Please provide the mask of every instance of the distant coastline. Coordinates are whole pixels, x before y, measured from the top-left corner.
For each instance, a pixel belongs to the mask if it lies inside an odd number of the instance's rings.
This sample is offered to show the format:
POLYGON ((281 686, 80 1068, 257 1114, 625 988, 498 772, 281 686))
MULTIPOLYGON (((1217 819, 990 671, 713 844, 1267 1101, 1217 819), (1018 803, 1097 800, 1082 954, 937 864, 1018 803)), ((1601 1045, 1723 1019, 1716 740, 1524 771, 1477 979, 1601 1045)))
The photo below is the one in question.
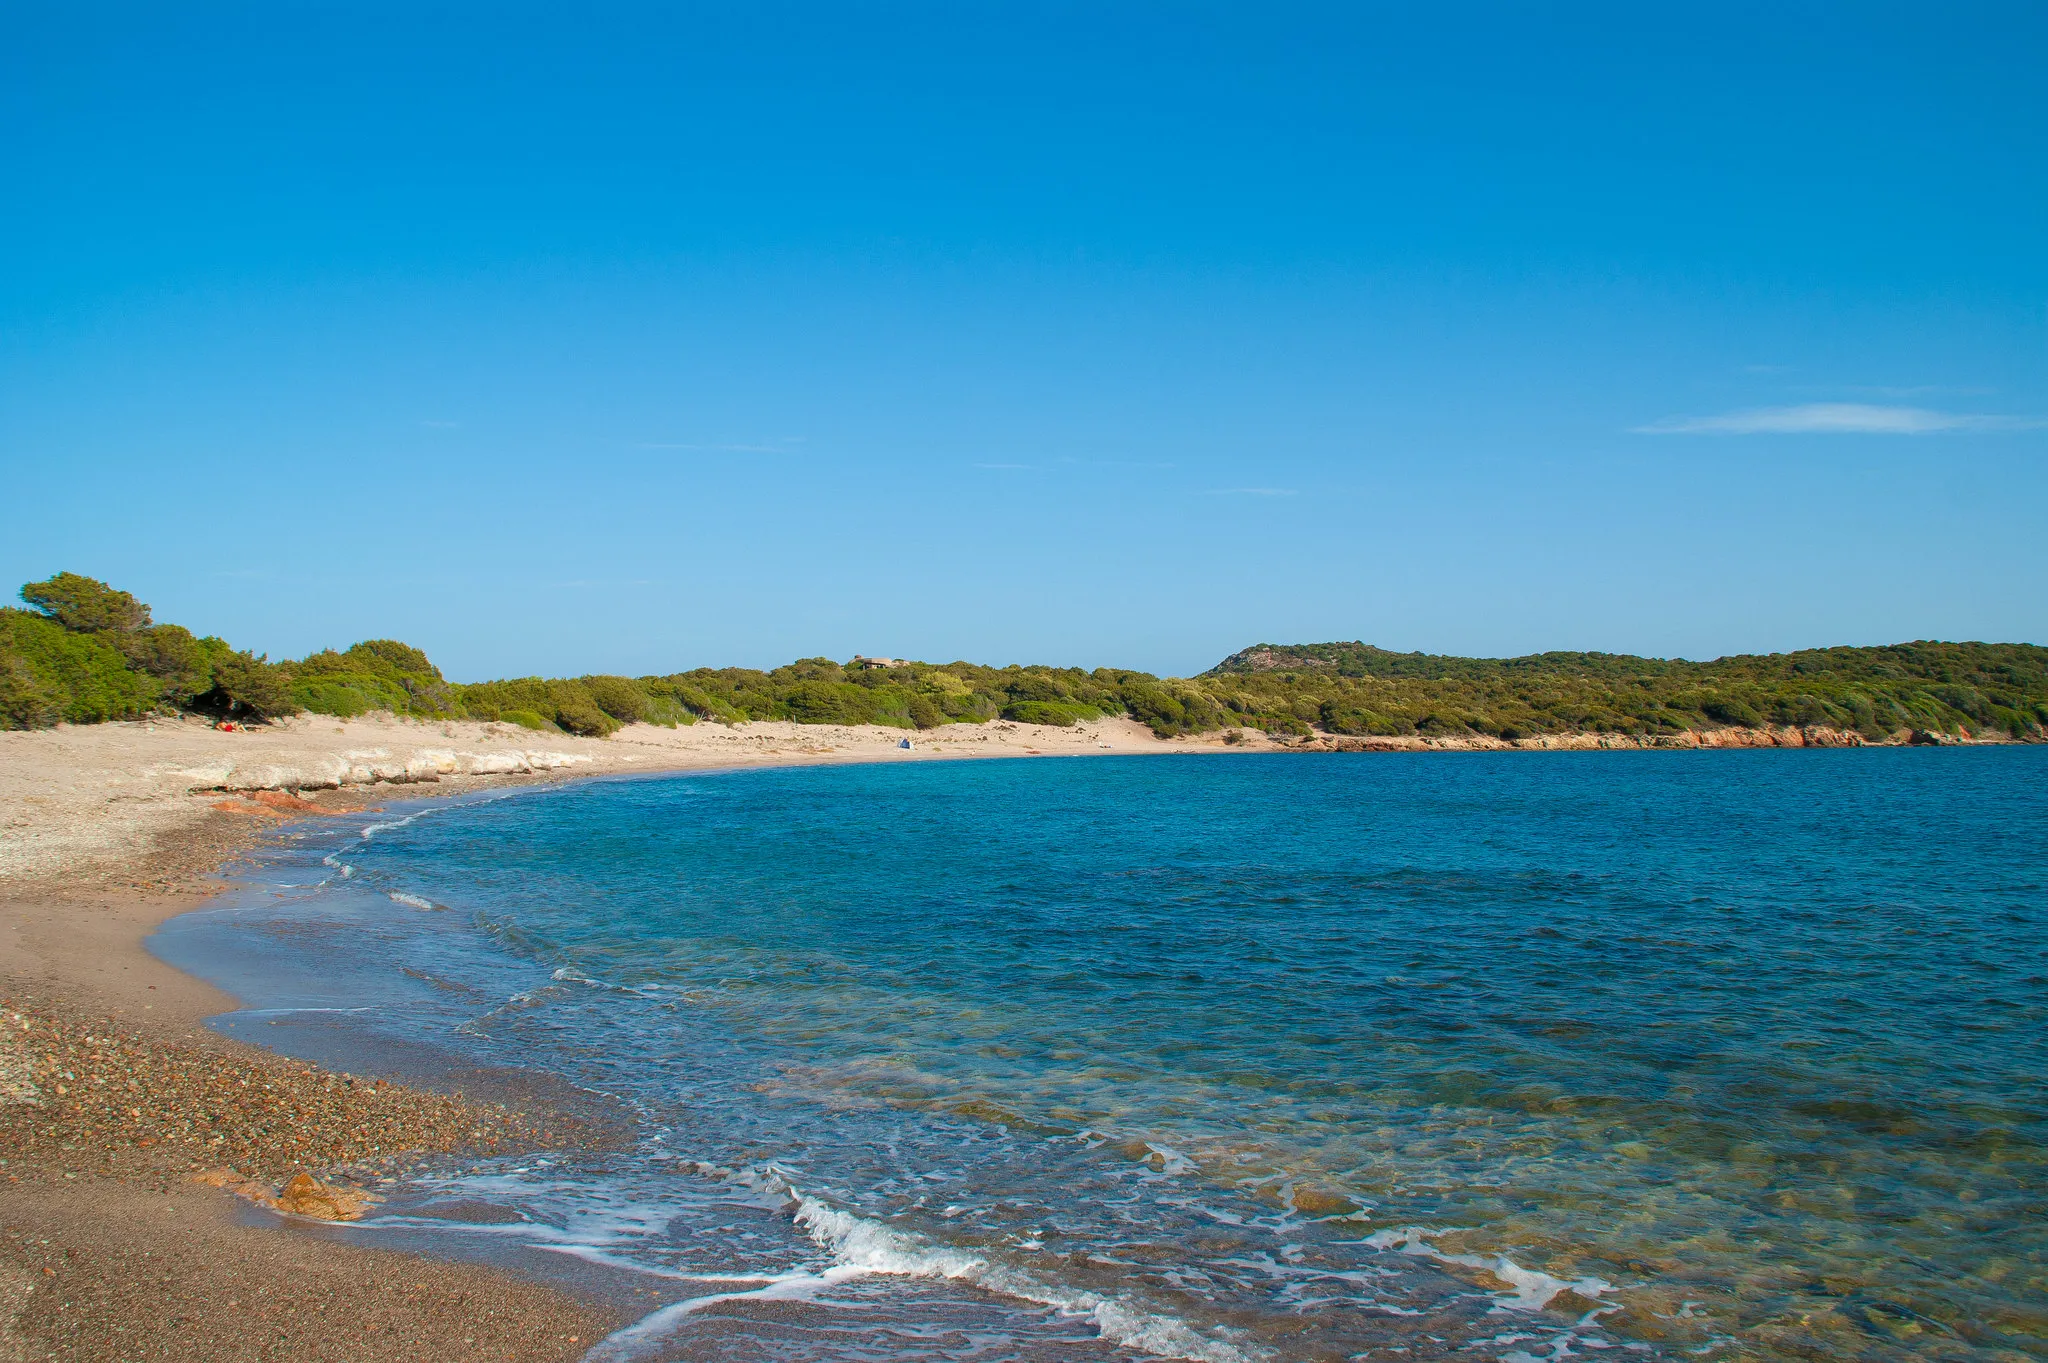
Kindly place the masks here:
POLYGON ((1242 743, 1253 737, 1314 750, 1409 750, 1532 747, 1749 747, 2048 740, 2048 649, 2037 645, 1926 641, 1689 661, 1576 651, 1489 659, 1393 652, 1359 642, 1249 646, 1195 678, 1163 678, 1136 669, 930 663, 890 657, 807 658, 773 669, 709 668, 637 677, 606 675, 451 683, 418 647, 383 638, 279 662, 153 619, 148 605, 95 579, 65 572, 20 589, 29 609, 0 608, 0 728, 25 729, 182 714, 257 725, 300 713, 349 719, 379 712, 433 722, 493 722, 544 735, 603 738, 632 723, 666 727, 772 721, 932 732, 999 721, 1055 728, 1128 717, 1162 739, 1213 736, 1242 743))
POLYGON ((1484 752, 1529 751, 1712 750, 2000 745, 2041 741, 2038 737, 2015 738, 2003 732, 1973 733, 1965 725, 1952 732, 1905 728, 1877 735, 1825 725, 1785 726, 1732 726, 1663 733, 1568 731, 1509 740, 1481 734, 1434 736, 1351 736, 1318 734, 1284 745, 1287 750, 1303 752, 1484 752))

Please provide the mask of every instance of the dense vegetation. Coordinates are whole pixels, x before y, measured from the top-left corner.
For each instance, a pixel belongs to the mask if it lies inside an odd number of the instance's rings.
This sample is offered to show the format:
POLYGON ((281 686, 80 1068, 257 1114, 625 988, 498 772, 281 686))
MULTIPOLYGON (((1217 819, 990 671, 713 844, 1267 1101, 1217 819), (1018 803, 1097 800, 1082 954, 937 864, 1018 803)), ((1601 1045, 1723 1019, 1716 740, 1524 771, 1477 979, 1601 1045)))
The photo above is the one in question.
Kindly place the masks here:
POLYGON ((2026 645, 1922 643, 1726 658, 1703 663, 1576 652, 1488 660, 1394 653, 1357 643, 1253 647, 1195 679, 1163 679, 1132 670, 804 660, 769 671, 729 668, 634 678, 613 676, 450 683, 420 650, 396 641, 374 640, 277 663, 172 625, 153 624, 148 606, 102 583, 69 573, 21 589, 29 609, 0 609, 0 728, 89 722, 177 710, 256 721, 304 710, 345 717, 378 710, 425 719, 479 719, 598 737, 631 722, 674 724, 779 719, 802 723, 881 724, 913 729, 996 719, 1060 725, 1127 713, 1163 736, 1246 726, 1278 734, 1522 736, 1583 731, 1650 734, 1735 725, 1829 725, 1878 737, 1904 730, 1999 732, 2030 740, 2048 736, 2048 648, 2026 645))
POLYGON ((2019 644, 1917 642, 1879 647, 1842 647, 1694 662, 1593 653, 1550 653, 1498 660, 1395 653, 1358 643, 1255 647, 1244 650, 1197 679, 1231 709, 1255 716, 1264 728, 1289 718, 1337 734, 1479 733, 1508 738, 1558 732, 1667 733, 1724 726, 1826 725, 1878 738, 1901 730, 1999 732, 2038 740, 2048 725, 2048 648, 2019 644))
POLYGON ((188 709, 225 715, 261 716, 283 713, 290 705, 288 677, 262 659, 213 637, 196 637, 181 626, 153 624, 149 608, 128 594, 74 573, 23 586, 20 597, 34 609, 0 608, 0 727, 41 727, 61 721, 80 723, 135 717, 159 709, 188 709))

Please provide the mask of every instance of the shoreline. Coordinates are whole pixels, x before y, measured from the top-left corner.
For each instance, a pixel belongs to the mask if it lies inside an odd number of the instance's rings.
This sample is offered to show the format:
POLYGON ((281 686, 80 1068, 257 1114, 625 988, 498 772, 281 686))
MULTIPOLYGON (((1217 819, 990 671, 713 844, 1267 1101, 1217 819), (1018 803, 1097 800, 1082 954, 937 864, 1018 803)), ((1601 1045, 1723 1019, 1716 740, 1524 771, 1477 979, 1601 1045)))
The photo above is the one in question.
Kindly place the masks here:
POLYGON ((261 845, 281 822, 368 812, 387 802, 610 776, 877 761, 1192 750, 1221 745, 1161 742, 1128 720, 1062 730, 997 722, 900 749, 903 731, 755 724, 746 731, 624 733, 602 741, 548 735, 545 748, 513 748, 509 726, 422 724, 385 718, 341 724, 296 723, 228 734, 195 723, 137 722, 0 733, 0 1127, 0 1336, 0 1361, 50 1355, 218 1360, 290 1355, 377 1363, 437 1356, 570 1361, 645 1310, 592 1282, 575 1291, 493 1267, 320 1239, 317 1219, 336 1205, 320 1200, 284 1204, 314 1216, 281 1219, 276 1195, 297 1172, 337 1179, 321 1191, 347 1194, 350 1172, 368 1176, 411 1153, 602 1141, 600 1123, 547 1101, 499 1106, 312 1066, 213 1032, 206 1020, 241 1006, 231 994, 154 956, 144 943, 161 925, 220 894, 236 860, 261 845), (379 1140, 362 1139, 365 1112, 378 1119, 379 1140), (254 1109, 221 1097, 265 1093, 254 1109))
MULTIPOLYGON (((725 750, 648 740, 526 771, 441 771, 467 736, 437 725, 381 724, 388 768, 363 784, 265 786, 305 767, 281 738, 304 744, 306 725, 230 752, 254 757, 238 786, 196 784, 218 768, 110 779, 105 768, 74 770, 74 797, 37 808, 19 797, 20 771, 3 810, 9 831, 61 816, 84 820, 83 837, 41 843, 40 875, 0 875, 0 1220, 14 1233, 0 1242, 0 1361, 65 1350, 103 1357, 254 1358, 282 1345, 303 1356, 379 1360, 437 1355, 572 1360, 638 1314, 632 1305, 488 1267, 268 1232, 281 1222, 214 1186, 195 1183, 191 1143, 166 1138, 179 1123, 240 1144, 233 1172, 267 1194, 298 1169, 324 1175, 364 1161, 334 1133, 360 1127, 366 1099, 359 1081, 235 1041, 204 1024, 239 1001, 152 955, 144 939, 225 888, 210 877, 265 841, 281 820, 363 813, 392 800, 437 799, 500 786, 557 785, 593 777, 875 761, 1152 752, 1519 751, 1534 743, 1319 738, 1307 743, 1162 742, 1143 732, 983 725, 902 751, 902 731, 804 730, 704 734, 725 750), (249 1141, 247 1114, 221 1113, 203 1090, 225 1084, 276 1088, 317 1138, 290 1151, 249 1141), (170 1077, 151 1102, 93 1109, 49 1101, 54 1072, 82 1076, 70 1089, 119 1082, 137 1072, 170 1077), (41 1108, 4 1100, 22 1082, 38 1085, 41 1108), (433 741, 431 769, 416 750, 395 753, 400 738, 433 741), (177 1075, 199 1078, 181 1093, 177 1075)), ((540 1146, 545 1126, 577 1126, 560 1110, 501 1109, 372 1079, 370 1098, 389 1133, 377 1159, 414 1149, 480 1148, 464 1130, 540 1146)), ((1791 731, 1710 747, 1864 747, 1859 738, 1791 731)), ((177 733, 170 737, 214 745, 262 735, 177 733)), ((1677 748, 1681 744, 1586 742, 1580 748, 1677 748)))
POLYGON ((800 725, 777 720, 728 727, 708 722, 671 729, 636 723, 603 740, 537 733, 498 723, 416 721, 384 714, 343 721, 306 715, 245 731, 222 732, 197 719, 128 721, 0 733, 0 897, 51 889, 187 894, 191 878, 230 859, 242 834, 235 822, 337 810, 341 803, 398 798, 424 784, 452 793, 512 784, 545 784, 589 776, 881 761, 900 762, 1006 757, 1223 752, 1360 753, 1599 751, 2002 745, 2018 741, 2001 734, 1936 734, 1905 729, 1878 738, 1826 726, 1731 727, 1650 734, 1578 732, 1506 738, 1480 734, 1346 735, 1322 732, 1280 737, 1240 728, 1163 741, 1129 718, 1102 719, 1063 728, 1003 721, 913 731, 877 726, 800 725))
MULTIPOLYGON (((584 1115, 545 1101, 501 1105, 311 1066, 211 1031, 205 1019, 239 1006, 231 995, 154 957, 143 943, 158 926, 227 888, 205 877, 259 841, 270 823, 211 810, 185 830, 160 834, 142 870, 153 894, 90 885, 10 887, 0 892, 0 1226, 0 1363, 33 1357, 251 1359, 279 1356, 391 1363, 425 1357, 489 1357, 535 1363, 575 1360, 634 1313, 601 1293, 574 1293, 496 1268, 323 1239, 319 1223, 360 1213, 359 1187, 417 1157, 604 1142, 605 1132, 584 1115)), ((372 802, 335 799, 319 814, 338 815, 372 802)))
POLYGON ((1262 736, 1228 748, 1221 736, 1163 741, 1132 719, 1107 719, 1065 728, 1000 721, 915 732, 878 726, 801 725, 777 720, 730 727, 709 723, 671 729, 636 723, 603 740, 534 733, 504 724, 423 722, 382 715, 343 721, 306 715, 249 730, 222 732, 199 720, 131 721, 0 733, 0 895, 50 888, 175 892, 192 877, 231 858, 236 845, 233 819, 265 821, 420 794, 559 782, 583 777, 880 761, 903 762, 1008 757, 1285 749, 1262 736))

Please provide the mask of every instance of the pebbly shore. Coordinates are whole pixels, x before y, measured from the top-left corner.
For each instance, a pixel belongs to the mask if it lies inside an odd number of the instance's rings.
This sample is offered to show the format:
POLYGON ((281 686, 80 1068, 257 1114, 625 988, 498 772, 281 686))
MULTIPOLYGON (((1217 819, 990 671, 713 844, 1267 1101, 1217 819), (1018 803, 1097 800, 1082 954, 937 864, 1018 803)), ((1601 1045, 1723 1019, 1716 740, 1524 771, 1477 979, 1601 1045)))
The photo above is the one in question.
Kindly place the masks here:
POLYGON ((160 921, 201 903, 216 883, 201 875, 271 835, 280 818, 358 809, 366 802, 335 791, 306 811, 270 800, 188 821, 117 870, 57 877, 0 899, 0 1360, 346 1360, 363 1363, 465 1358, 567 1363, 633 1314, 483 1266, 455 1264, 338 1242, 318 1231, 373 1206, 376 1186, 419 1162, 608 1142, 606 1115, 543 1100, 502 1102, 324 1070, 219 1036, 203 1024, 235 1001, 151 957, 140 943, 160 921))

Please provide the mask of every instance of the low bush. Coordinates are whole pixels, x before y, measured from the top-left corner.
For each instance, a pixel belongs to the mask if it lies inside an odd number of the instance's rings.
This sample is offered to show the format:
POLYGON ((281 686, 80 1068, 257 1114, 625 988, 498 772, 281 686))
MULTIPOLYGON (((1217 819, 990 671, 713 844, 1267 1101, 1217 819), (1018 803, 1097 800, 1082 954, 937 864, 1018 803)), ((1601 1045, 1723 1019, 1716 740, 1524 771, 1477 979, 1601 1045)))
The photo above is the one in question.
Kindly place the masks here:
POLYGON ((292 690, 293 698, 304 711, 344 718, 351 718, 386 706, 380 706, 372 696, 357 688, 331 679, 294 682, 292 690))
POLYGON ((1727 725, 1745 727, 1759 727, 1763 722, 1761 715, 1754 709, 1740 700, 1732 697, 1714 696, 1701 702, 1700 709, 1709 718, 1727 725))
POLYGON ((50 727, 63 719, 66 697, 59 691, 44 684, 24 659, 0 642, 0 728, 24 729, 50 727))
POLYGON ((875 721, 879 707, 869 690, 853 684, 823 680, 802 680, 789 687, 781 700, 788 718, 803 724, 863 724, 875 721))
POLYGON ((565 732, 579 736, 592 737, 604 737, 621 727, 618 721, 593 704, 578 700, 570 700, 557 705, 553 721, 565 732))
POLYGON ((1078 723, 1100 717, 1100 712, 1092 707, 1068 701, 1050 701, 1028 700, 1013 703, 1003 708, 1000 717, 1012 721, 1061 727, 1072 727, 1078 723))
POLYGON ((647 719, 652 709, 650 695, 637 683, 623 676, 588 676, 580 680, 595 706, 622 724, 641 722, 647 719))
POLYGON ((1410 722, 1393 719, 1379 713, 1356 706, 1330 701, 1319 706, 1317 719, 1327 732, 1344 735, 1370 735, 1389 736, 1413 732, 1415 726, 1410 722))
POLYGON ((157 706, 162 690, 152 677, 134 670, 113 638, 105 633, 68 630, 54 618, 10 608, 0 610, 0 655, 6 656, 5 670, 10 677, 7 722, 12 727, 40 727, 60 720, 76 724, 140 717, 157 706))

